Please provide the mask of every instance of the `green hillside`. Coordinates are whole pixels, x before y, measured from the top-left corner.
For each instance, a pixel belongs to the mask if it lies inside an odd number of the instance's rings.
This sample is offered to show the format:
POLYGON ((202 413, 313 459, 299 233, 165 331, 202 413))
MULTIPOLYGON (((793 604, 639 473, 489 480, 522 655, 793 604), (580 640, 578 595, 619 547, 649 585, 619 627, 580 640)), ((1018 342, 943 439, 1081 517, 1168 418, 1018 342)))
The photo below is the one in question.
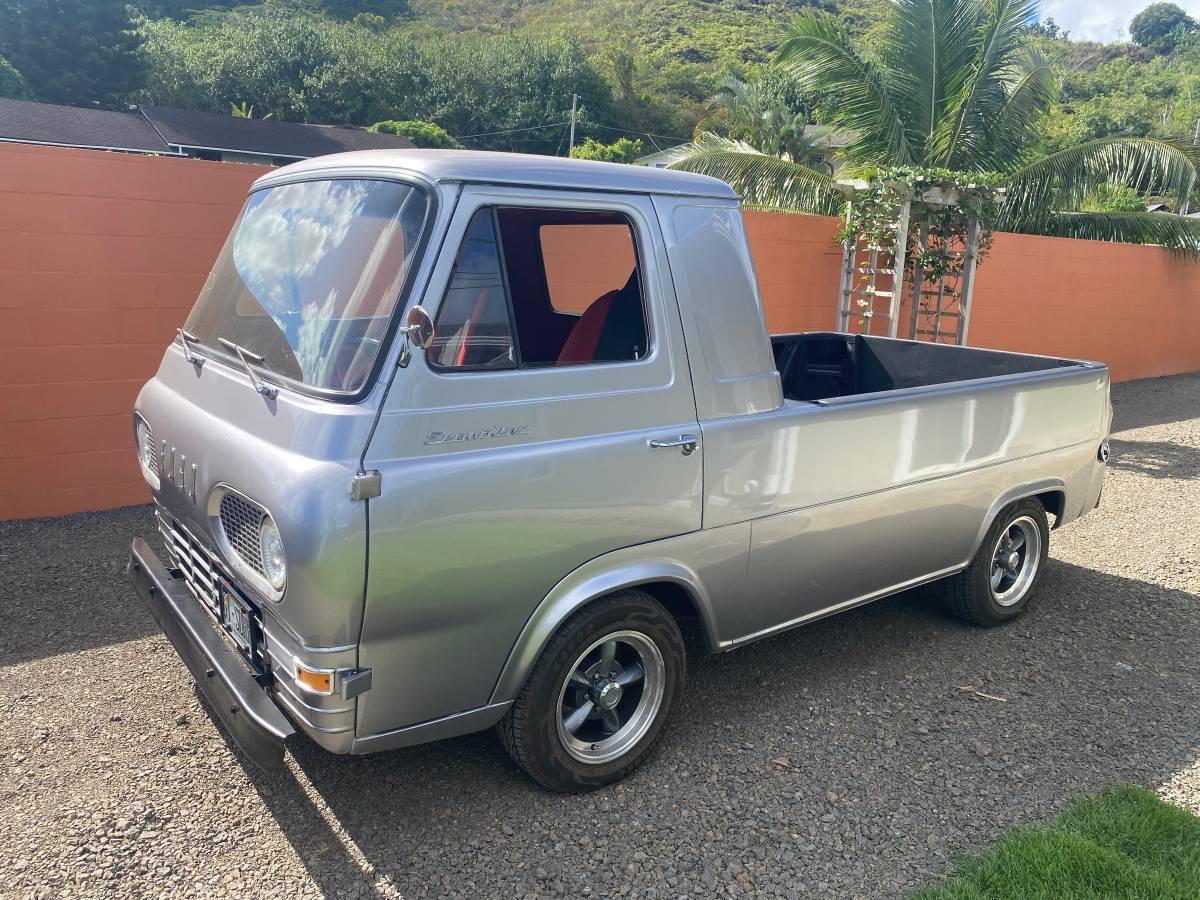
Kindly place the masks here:
MULTIPOLYGON (((806 7, 819 7, 839 14, 866 50, 877 45, 889 0, 269 0, 258 6, 237 6, 233 0, 64 0, 0 0, 0 95, 120 109, 138 101, 228 112, 234 107, 278 119, 369 125, 382 120, 433 121, 467 146, 561 153, 573 93, 581 96, 580 136, 611 142, 624 135, 641 139, 647 150, 689 139, 707 113, 707 102, 725 75, 753 80, 766 72, 787 18, 806 7)), ((1200 54, 1192 22, 1140 45, 1073 43, 1051 25, 1030 29, 1055 67, 1059 91, 1042 149, 1066 148, 1089 138, 1117 134, 1190 139, 1200 112, 1200 54)), ((826 115, 812 97, 797 97, 777 78, 768 94, 796 114, 819 119, 826 115)))
POLYGON ((722 75, 753 77, 772 57, 783 25, 794 12, 809 6, 838 12, 865 36, 887 3, 883 0, 637 0, 411 0, 408 30, 419 39, 451 35, 484 35, 517 32, 540 39, 574 35, 614 84, 620 81, 623 64, 635 92, 648 102, 659 101, 661 123, 677 136, 688 137, 722 75))

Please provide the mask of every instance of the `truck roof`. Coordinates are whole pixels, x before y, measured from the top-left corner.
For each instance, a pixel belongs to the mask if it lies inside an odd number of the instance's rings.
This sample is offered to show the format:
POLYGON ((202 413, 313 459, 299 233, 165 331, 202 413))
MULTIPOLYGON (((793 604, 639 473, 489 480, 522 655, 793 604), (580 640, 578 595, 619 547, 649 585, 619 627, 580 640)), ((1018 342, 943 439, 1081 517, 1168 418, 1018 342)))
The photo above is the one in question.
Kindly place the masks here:
POLYGON ((370 171, 418 174, 435 183, 454 182, 499 184, 729 199, 737 196, 727 183, 708 176, 659 168, 528 154, 482 151, 417 149, 381 149, 327 155, 309 159, 274 170, 255 181, 254 188, 263 187, 296 175, 319 175, 370 171))

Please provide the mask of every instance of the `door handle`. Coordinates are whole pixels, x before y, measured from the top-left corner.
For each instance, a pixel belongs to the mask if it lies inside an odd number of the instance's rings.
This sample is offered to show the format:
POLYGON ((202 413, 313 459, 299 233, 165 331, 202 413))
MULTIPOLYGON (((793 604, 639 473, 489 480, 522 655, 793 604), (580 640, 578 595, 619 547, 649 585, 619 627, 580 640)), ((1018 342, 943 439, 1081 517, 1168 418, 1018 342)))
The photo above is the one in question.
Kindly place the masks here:
POLYGON ((648 443, 649 447, 653 449, 672 448, 680 448, 683 455, 686 456, 691 455, 698 447, 700 439, 697 435, 689 434, 682 434, 678 438, 668 439, 651 439, 648 443))

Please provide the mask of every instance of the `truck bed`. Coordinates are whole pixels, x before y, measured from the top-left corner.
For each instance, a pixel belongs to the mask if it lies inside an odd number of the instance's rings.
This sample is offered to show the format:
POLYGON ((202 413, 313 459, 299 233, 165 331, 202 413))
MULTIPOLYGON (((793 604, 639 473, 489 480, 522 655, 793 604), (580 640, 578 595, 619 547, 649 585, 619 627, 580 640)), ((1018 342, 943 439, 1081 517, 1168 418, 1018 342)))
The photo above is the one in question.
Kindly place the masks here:
POLYGON ((785 398, 794 401, 813 401, 944 384, 1000 376, 1045 371, 1081 365, 1076 361, 1009 352, 841 333, 814 332, 771 336, 772 347, 785 398))

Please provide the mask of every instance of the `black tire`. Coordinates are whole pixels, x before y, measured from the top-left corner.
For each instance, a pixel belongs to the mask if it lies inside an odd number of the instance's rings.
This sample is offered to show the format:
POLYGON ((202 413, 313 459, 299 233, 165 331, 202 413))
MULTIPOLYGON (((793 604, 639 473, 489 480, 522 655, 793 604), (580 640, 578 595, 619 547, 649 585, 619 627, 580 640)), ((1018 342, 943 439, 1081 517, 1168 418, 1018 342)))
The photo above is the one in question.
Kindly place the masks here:
MULTIPOLYGON (((994 627, 1012 620, 1024 611, 1037 588, 1045 568, 1049 542, 1049 528, 1046 511, 1038 500, 1030 498, 1015 502, 1001 511, 986 534, 973 560, 963 571, 933 584, 931 588, 949 612, 966 621, 982 627, 994 627), (1034 570, 1022 588, 1002 603, 992 587, 993 565, 1002 536, 1007 536, 1011 529, 1027 527, 1026 523, 1032 523, 1037 532, 1038 544, 1034 570)), ((1020 563, 1022 572, 1031 560, 1028 553, 1020 563)))
MULTIPOLYGON (((538 783, 550 790, 567 793, 587 792, 622 779, 646 758, 658 741, 683 688, 686 672, 686 652, 680 630, 671 614, 649 594, 635 589, 623 590, 593 602, 566 621, 547 644, 509 712, 496 727, 501 740, 513 760, 538 783), (625 633, 633 643, 623 648, 636 655, 637 641, 651 642, 661 658, 662 669, 652 675, 643 669, 642 688, 625 687, 626 694, 620 700, 633 710, 630 721, 648 722, 625 733, 630 745, 618 757, 602 761, 581 761, 573 753, 597 752, 598 743, 572 751, 564 740, 578 740, 566 732, 564 698, 569 690, 595 699, 594 712, 602 717, 599 694, 577 686, 580 682, 568 681, 578 662, 592 650, 607 636, 625 633), (640 692, 661 684, 661 690, 647 694, 644 706, 640 692)), ((593 675, 593 686, 605 680, 600 671, 615 672, 612 662, 593 675)), ((607 727, 589 715, 584 724, 589 728, 607 727)), ((634 672, 640 657, 633 654, 629 672, 634 672)), ((641 648, 653 657, 651 647, 643 643, 641 648)), ((652 668, 660 660, 653 658, 647 665, 652 668)))

